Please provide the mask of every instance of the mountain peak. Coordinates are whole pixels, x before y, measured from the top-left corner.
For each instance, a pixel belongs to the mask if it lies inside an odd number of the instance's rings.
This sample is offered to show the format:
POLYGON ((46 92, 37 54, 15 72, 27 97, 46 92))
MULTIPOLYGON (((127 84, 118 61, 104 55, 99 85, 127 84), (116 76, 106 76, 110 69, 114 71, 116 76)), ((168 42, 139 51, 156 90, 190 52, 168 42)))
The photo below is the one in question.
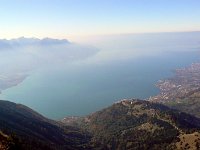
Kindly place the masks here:
POLYGON ((59 44, 69 44, 70 42, 68 40, 64 39, 58 39, 48 38, 44 38, 40 40, 40 44, 45 45, 59 44))

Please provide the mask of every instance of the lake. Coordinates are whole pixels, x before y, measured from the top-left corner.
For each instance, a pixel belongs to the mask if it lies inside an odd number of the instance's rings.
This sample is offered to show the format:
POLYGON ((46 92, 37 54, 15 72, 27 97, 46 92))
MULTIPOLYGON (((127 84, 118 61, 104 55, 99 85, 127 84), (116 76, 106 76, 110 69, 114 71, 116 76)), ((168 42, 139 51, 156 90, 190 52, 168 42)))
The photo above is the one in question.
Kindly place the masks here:
MULTIPOLYGON (((198 50, 200 33, 183 34, 174 35, 162 36, 156 36, 157 40, 155 40, 155 35, 146 35, 136 39, 140 42, 134 43, 133 41, 125 39, 126 40, 119 39, 112 43, 107 39, 101 43, 107 43, 108 47, 105 47, 105 45, 97 44, 102 51, 92 58, 68 63, 60 65, 54 65, 50 63, 48 66, 35 70, 22 82, 18 85, 5 90, 0 94, 0 98, 6 100, 24 104, 37 111, 47 117, 54 119, 60 119, 66 116, 81 116, 89 114, 108 106, 119 100, 127 98, 136 98, 145 99, 150 97, 159 93, 159 91, 155 86, 156 82, 161 79, 172 77, 174 69, 187 66, 194 62, 200 62, 200 54, 198 50), (132 57, 144 50, 142 55, 137 55, 137 57, 132 57), (164 37, 160 43, 159 41, 160 37, 164 37), (145 46, 142 41, 148 41, 145 46), (150 42, 149 39, 154 39, 154 42, 150 42), (119 41, 125 41, 122 45, 119 41), (132 51, 132 49, 136 49, 138 51, 132 51), (134 46, 130 45, 133 43, 134 46)), ((132 37, 128 39, 133 39, 132 37)))
POLYGON ((190 64, 199 60, 197 52, 187 52, 183 53, 177 52, 176 54, 174 53, 168 53, 164 55, 145 57, 132 60, 131 59, 127 60, 115 61, 108 64, 90 65, 84 64, 82 65, 72 64, 63 68, 47 69, 34 72, 21 83, 16 86, 3 91, 1 95, 1 99, 9 100, 29 106, 37 111, 50 118, 57 119, 72 115, 79 116, 86 115, 110 105, 116 101, 126 98, 139 98, 144 99, 156 94, 159 92, 155 85, 158 80, 169 77, 173 74, 173 70, 190 64))

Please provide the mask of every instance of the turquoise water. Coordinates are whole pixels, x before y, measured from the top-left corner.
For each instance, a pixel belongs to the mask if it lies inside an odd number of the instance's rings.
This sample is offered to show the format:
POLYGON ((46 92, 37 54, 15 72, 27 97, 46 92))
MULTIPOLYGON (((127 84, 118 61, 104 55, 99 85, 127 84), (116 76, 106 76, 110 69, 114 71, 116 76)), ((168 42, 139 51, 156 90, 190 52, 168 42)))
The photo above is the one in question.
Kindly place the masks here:
POLYGON ((110 62, 99 64, 72 64, 64 67, 58 68, 45 69, 34 72, 25 80, 17 86, 8 89, 2 92, 0 98, 24 104, 32 108, 50 118, 57 119, 73 115, 85 115, 111 105, 114 102, 126 98, 139 98, 144 99, 156 94, 160 91, 155 87, 155 83, 160 79, 166 78, 172 76, 174 69, 189 65, 193 62, 199 62, 199 57, 197 52, 172 52, 154 56, 148 56, 140 57, 135 59, 117 60, 110 62))

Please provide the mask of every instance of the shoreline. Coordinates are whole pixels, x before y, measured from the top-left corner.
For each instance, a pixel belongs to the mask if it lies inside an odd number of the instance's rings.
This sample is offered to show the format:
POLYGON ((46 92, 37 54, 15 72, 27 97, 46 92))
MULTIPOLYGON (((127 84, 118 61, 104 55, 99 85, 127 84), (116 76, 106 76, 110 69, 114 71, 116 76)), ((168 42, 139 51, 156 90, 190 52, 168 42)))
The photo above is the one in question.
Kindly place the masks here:
POLYGON ((0 87, 0 96, 2 93, 2 91, 4 91, 10 88, 17 86, 25 80, 29 75, 25 74, 27 75, 19 75, 12 77, 6 77, 3 79, 1 79, 1 81, 3 85, 4 86, 0 87))
POLYGON ((156 83, 156 87, 160 90, 160 93, 158 95, 150 97, 148 100, 150 101, 162 103, 167 103, 175 101, 180 104, 179 99, 182 99, 193 93, 200 91, 200 75, 199 77, 200 71, 200 64, 199 62, 197 63, 193 63, 187 67, 181 68, 176 69, 175 72, 174 76, 168 79, 160 80, 156 83))

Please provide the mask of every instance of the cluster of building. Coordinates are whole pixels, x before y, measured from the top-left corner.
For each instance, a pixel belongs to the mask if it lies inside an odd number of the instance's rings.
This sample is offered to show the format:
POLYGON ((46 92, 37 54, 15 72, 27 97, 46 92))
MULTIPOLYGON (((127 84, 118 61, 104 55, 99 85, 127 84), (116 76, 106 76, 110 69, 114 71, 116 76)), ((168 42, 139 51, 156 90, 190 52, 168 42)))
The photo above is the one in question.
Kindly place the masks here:
POLYGON ((158 102, 162 102, 171 101, 175 99, 177 99, 176 100, 180 98, 181 99, 195 92, 200 91, 200 63, 195 63, 190 66, 190 67, 179 69, 176 70, 176 73, 174 77, 170 79, 163 80, 157 81, 159 82, 155 85, 160 89, 160 94, 156 96, 152 97, 149 98, 149 100, 158 102))

